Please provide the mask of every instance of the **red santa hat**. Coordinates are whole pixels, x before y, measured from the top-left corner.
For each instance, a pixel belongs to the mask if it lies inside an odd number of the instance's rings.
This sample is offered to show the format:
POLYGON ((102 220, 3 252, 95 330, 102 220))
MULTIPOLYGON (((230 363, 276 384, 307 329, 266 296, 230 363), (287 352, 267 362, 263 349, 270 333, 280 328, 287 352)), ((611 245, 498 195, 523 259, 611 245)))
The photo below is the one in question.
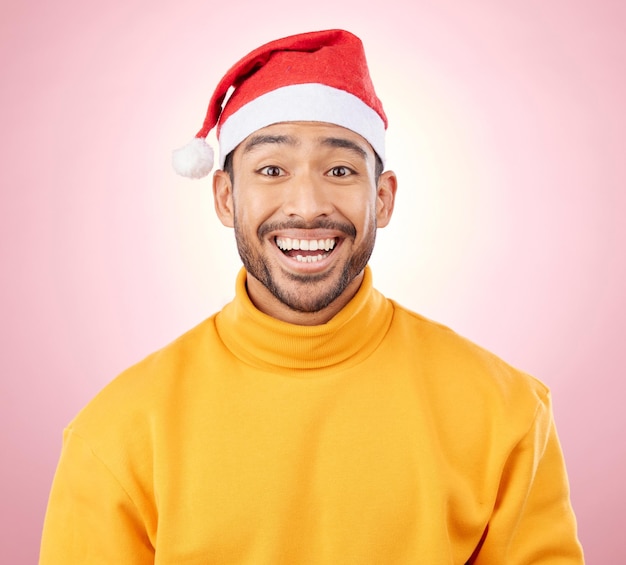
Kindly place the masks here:
POLYGON ((200 178, 208 175, 213 167, 213 150, 205 141, 211 129, 216 128, 220 151, 220 166, 224 165, 225 157, 253 132, 275 123, 290 121, 310 121, 331 123, 352 130, 367 140, 380 158, 384 160, 384 140, 387 121, 382 105, 375 93, 369 73, 361 39, 350 33, 342 30, 328 30, 295 35, 273 41, 254 50, 234 65, 221 80, 211 98, 203 126, 192 141, 173 153, 173 165, 178 174, 192 178, 200 178))

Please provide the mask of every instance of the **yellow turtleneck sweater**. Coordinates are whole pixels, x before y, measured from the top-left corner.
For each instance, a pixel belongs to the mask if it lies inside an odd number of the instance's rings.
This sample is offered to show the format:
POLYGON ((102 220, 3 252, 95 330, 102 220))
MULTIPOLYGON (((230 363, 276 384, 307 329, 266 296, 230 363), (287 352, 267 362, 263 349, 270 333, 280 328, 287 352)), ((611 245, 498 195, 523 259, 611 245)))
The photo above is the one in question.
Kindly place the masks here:
POLYGON ((447 329, 406 310, 373 289, 369 268, 359 291, 349 305, 327 324, 305 328, 277 321, 256 310, 246 295, 244 271, 238 278, 235 300, 196 328, 119 376, 94 398, 66 430, 63 450, 51 493, 42 542, 40 564, 303 565, 505 564, 581 564, 583 560, 569 499, 566 477, 546 387, 447 329))

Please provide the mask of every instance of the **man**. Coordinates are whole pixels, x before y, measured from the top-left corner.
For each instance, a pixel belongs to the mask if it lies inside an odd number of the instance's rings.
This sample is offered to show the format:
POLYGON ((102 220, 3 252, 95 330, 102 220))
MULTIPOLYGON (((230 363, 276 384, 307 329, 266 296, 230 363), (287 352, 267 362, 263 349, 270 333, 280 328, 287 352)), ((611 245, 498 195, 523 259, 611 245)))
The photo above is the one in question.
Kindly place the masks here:
POLYGON ((115 379, 69 424, 50 499, 41 548, 41 564, 317 564, 582 564, 561 451, 552 418, 547 387, 447 329, 399 306, 373 289, 368 262, 378 228, 386 226, 392 215, 396 190, 395 173, 382 170, 386 117, 370 80, 360 39, 342 30, 333 30, 286 37, 258 48, 233 66, 215 90, 203 128, 193 142, 174 156, 178 171, 192 177, 206 176, 212 167, 212 152, 203 139, 217 126, 222 168, 212 177, 216 212, 223 224, 233 227, 244 268, 237 279, 235 299, 220 312, 115 379))

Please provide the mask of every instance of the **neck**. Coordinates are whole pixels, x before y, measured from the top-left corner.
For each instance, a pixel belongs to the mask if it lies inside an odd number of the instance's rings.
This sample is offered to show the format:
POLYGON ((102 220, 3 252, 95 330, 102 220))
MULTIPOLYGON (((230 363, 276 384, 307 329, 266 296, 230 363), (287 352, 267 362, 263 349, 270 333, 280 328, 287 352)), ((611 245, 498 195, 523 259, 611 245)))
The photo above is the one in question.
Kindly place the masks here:
POLYGON ((251 301, 258 310, 278 320, 292 324, 304 326, 312 326, 325 324, 344 308, 357 292, 363 279, 364 273, 362 272, 354 278, 341 294, 326 307, 314 312, 304 312, 294 310, 282 302, 268 290, 266 286, 252 275, 247 273, 246 285, 247 293, 251 301))

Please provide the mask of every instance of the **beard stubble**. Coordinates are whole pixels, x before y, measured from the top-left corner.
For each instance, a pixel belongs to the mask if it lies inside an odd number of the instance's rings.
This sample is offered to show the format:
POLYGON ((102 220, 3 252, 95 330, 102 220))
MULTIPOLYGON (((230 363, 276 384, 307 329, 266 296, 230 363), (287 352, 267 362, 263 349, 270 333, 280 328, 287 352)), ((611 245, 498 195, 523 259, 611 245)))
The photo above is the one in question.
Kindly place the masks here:
POLYGON ((374 247, 376 234, 376 222, 374 217, 370 222, 362 242, 352 255, 343 265, 336 265, 327 272, 311 275, 300 275, 283 271, 283 275, 294 284, 280 284, 272 272, 271 267, 260 251, 264 243, 263 235, 271 231, 282 229, 307 229, 322 228, 339 230, 344 233, 346 238, 354 240, 356 236, 356 228, 351 224, 339 223, 322 219, 312 224, 307 224, 297 221, 290 221, 282 223, 263 223, 257 230, 258 247, 256 248, 242 229, 235 211, 234 218, 234 229, 238 252, 247 272, 261 282, 274 297, 293 311, 307 313, 319 312, 328 306, 342 294, 350 284, 365 268, 371 256, 374 247), (337 268, 341 269, 339 275, 334 274, 337 268))

